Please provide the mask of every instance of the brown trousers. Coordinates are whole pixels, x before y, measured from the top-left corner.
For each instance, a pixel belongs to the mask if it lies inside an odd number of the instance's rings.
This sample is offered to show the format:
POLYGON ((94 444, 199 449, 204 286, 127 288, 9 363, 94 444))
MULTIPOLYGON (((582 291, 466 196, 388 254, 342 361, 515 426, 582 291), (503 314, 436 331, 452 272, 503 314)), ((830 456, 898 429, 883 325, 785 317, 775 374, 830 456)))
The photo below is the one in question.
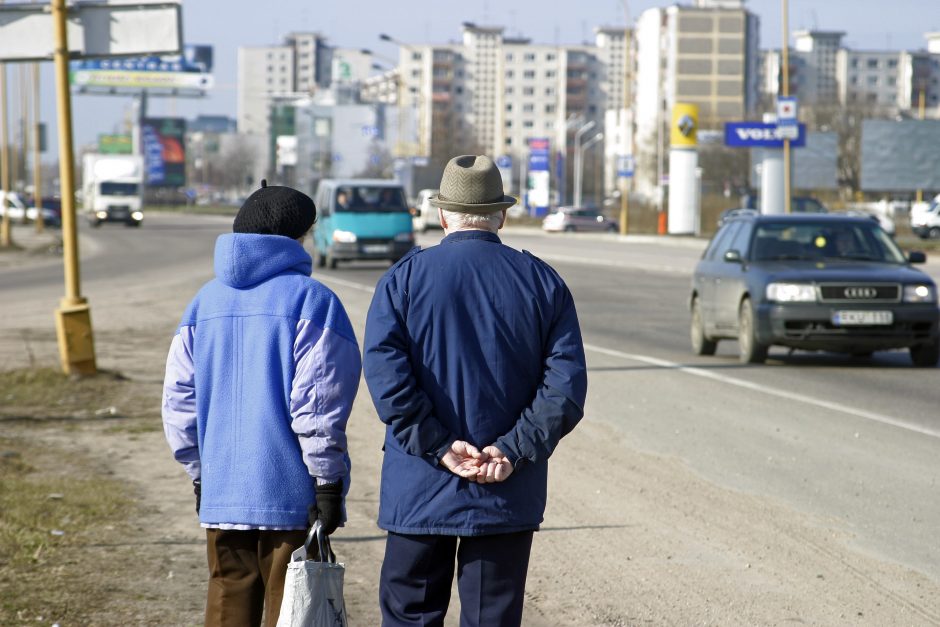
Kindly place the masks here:
POLYGON ((305 543, 306 532, 302 530, 279 531, 207 529, 207 555, 210 574, 205 622, 206 627, 222 627, 261 626, 264 607, 267 611, 264 620, 265 627, 276 627, 284 589, 284 580, 291 553, 305 543))

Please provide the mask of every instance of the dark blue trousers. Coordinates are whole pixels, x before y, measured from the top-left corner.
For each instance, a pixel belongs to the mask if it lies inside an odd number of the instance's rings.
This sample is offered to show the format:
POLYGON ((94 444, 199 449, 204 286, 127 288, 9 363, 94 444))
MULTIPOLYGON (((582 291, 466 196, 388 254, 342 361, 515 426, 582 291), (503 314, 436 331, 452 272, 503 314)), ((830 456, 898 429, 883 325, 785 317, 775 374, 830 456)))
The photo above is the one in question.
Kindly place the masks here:
POLYGON ((389 532, 381 575, 379 595, 384 627, 413 626, 433 627, 443 625, 449 603, 456 561, 458 589, 461 606, 460 627, 517 627, 521 624, 526 579, 533 531, 515 533, 468 537, 425 535, 406 535, 389 532))

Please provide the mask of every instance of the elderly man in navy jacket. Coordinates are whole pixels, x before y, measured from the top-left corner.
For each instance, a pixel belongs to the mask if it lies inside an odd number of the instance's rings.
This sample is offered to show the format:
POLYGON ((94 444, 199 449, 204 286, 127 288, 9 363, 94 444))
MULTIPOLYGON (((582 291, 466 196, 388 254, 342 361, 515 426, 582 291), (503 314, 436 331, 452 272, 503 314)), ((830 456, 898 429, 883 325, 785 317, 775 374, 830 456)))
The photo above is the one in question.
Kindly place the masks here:
POLYGON ((378 526, 389 531, 379 590, 384 625, 442 625, 448 607, 456 560, 462 625, 520 625, 532 537, 542 521, 546 502, 548 459, 561 438, 572 430, 582 417, 587 383, 582 340, 572 295, 558 274, 540 259, 502 244, 497 234, 514 199, 504 195, 499 171, 486 156, 462 156, 452 159, 445 169, 439 194, 430 201, 440 208, 440 220, 446 234, 440 245, 411 253, 390 269, 378 284, 367 319, 363 363, 366 380, 380 419, 387 425, 378 526))

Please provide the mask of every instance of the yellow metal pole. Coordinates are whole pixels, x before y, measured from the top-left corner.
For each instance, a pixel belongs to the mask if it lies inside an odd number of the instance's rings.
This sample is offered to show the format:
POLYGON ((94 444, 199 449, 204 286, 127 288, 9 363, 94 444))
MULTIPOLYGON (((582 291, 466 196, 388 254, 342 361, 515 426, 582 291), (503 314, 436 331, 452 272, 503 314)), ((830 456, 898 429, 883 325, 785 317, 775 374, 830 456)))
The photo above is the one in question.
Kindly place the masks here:
POLYGON ((2 201, 3 215, 0 224, 0 246, 9 247, 13 245, 11 224, 8 209, 10 205, 8 195, 11 190, 9 164, 10 156, 8 143, 7 88, 7 71, 5 63, 0 62, 0 186, 3 192, 2 201))
POLYGON ((62 231, 65 284, 65 293, 56 312, 56 325, 61 364, 64 372, 68 374, 89 375, 97 373, 89 306, 86 299, 81 296, 76 216, 74 198, 74 175, 71 106, 68 72, 67 9, 64 0, 51 0, 55 40, 54 60, 55 70, 58 130, 59 134, 59 168, 62 211, 62 231))
MULTIPOLYGON (((29 68, 24 64, 19 65, 20 88, 21 94, 20 111, 21 141, 23 193, 22 199, 24 203, 24 207, 28 205, 25 192, 26 182, 28 175, 30 134, 29 79, 29 68)), ((24 225, 28 223, 26 212, 24 209, 23 220, 24 225)))
MULTIPOLYGON (((623 117, 621 128, 624 134, 621 138, 622 145, 626 143, 626 138, 628 118, 627 111, 629 100, 629 85, 631 74, 629 47, 629 14, 626 0, 622 0, 625 21, 624 32, 624 63, 623 74, 622 105, 621 109, 623 117)), ((629 226, 629 182, 626 176, 620 178, 621 196, 620 219, 620 235, 627 235, 629 226)), ((622 164, 618 164, 615 173, 622 164)))
POLYGON ((40 68, 38 63, 32 64, 33 110, 33 182, 35 205, 37 212, 35 227, 37 234, 44 231, 44 218, 42 212, 42 191, 41 168, 41 148, 40 143, 41 137, 40 128, 41 124, 40 117, 40 68))
MULTIPOLYGON (((782 26, 783 30, 782 51, 782 81, 781 90, 784 97, 789 96, 788 24, 788 0, 782 0, 782 26)), ((784 138, 783 151, 784 185, 784 201, 785 213, 789 214, 791 211, 791 168, 790 153, 791 147, 789 138, 784 138)))
MULTIPOLYGON (((925 90, 922 84, 919 93, 919 103, 918 107, 919 111, 919 119, 923 121, 926 117, 926 109, 925 90)), ((923 189, 916 189, 916 202, 919 203, 923 202, 923 189)))

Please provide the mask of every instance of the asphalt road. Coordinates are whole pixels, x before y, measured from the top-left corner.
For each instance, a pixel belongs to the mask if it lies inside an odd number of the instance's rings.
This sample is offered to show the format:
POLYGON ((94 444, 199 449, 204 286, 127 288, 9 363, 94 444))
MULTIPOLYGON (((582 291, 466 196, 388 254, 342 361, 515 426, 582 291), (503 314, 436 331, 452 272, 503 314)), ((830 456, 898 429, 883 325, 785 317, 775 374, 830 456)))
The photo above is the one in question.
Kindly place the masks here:
MULTIPOLYGON (((846 534, 856 549, 940 579, 940 544, 935 540, 940 513, 940 395, 937 369, 913 369, 905 352, 876 353, 872 359, 852 359, 836 355, 796 353, 774 348, 766 365, 746 366, 737 363, 735 342, 722 342, 715 357, 695 357, 689 351, 687 302, 691 270, 704 245, 701 241, 652 242, 643 238, 621 239, 615 236, 545 235, 532 230, 504 230, 504 243, 529 250, 553 264, 569 284, 578 307, 590 368, 590 392, 586 419, 606 421, 620 431, 631 448, 680 459, 695 472, 718 485, 773 500, 846 534)), ((96 299, 126 287, 150 284, 154 290, 185 277, 194 288, 211 276, 211 253, 215 236, 229 229, 230 219, 150 214, 141 230, 107 225, 95 231, 82 226, 84 294, 91 299, 94 319, 108 321, 108 311, 95 310, 96 299)), ((51 260, 26 267, 0 269, 0 327, 22 327, 37 309, 11 303, 55 302, 62 290, 61 268, 51 260)), ((343 298, 359 334, 372 287, 388 266, 382 263, 356 263, 313 273, 343 298)), ((171 329, 190 293, 174 293, 167 307, 167 324, 171 329)), ((441 233, 436 230, 420 238, 423 245, 434 245, 441 233)), ((624 460, 596 459, 597 471, 624 460)), ((927 267, 936 279, 938 265, 932 262, 927 267)))

